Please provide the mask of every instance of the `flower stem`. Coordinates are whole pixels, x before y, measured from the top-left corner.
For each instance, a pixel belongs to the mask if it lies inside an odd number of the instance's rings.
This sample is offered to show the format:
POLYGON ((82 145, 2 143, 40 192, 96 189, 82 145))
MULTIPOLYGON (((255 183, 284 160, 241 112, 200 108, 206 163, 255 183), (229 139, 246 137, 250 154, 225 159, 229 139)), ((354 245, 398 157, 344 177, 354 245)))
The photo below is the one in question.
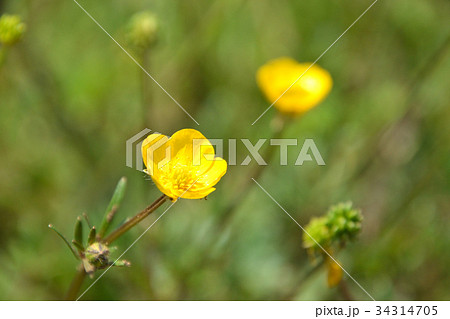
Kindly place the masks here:
POLYGON ((76 300, 78 296, 79 291, 83 283, 86 276, 86 273, 82 264, 80 264, 77 270, 77 272, 66 294, 65 299, 66 300, 76 300))
POLYGON ((339 289, 344 299, 344 300, 349 301, 353 301, 355 300, 352 295, 349 289, 345 280, 343 278, 339 284, 339 289))
MULTIPOLYGON (((141 104, 142 117, 144 121, 143 126, 149 125, 147 121, 151 118, 150 114, 151 108, 150 109, 151 101, 151 95, 149 92, 151 88, 147 74, 143 72, 139 69, 140 82, 141 104)), ((150 49, 147 48, 142 51, 140 59, 142 66, 145 70, 149 70, 150 58, 150 49)))
POLYGON ((0 68, 2 67, 5 61, 6 60, 7 50, 6 46, 2 45, 0 45, 0 68))
POLYGON ((166 201, 170 198, 166 195, 162 195, 153 203, 136 215, 120 226, 106 237, 102 240, 106 245, 110 244, 121 236, 126 232, 148 216, 152 213, 166 201))

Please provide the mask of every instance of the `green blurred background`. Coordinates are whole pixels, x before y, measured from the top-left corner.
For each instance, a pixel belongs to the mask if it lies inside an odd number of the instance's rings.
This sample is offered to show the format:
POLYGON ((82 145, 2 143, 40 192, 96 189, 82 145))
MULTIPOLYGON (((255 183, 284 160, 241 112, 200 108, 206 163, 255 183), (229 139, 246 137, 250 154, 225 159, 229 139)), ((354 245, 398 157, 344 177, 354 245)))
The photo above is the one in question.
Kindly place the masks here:
MULTIPOLYGON (((125 166, 125 141, 145 127, 170 135, 184 127, 198 128, 207 138, 268 138, 276 110, 272 109, 252 127, 252 123, 269 105, 255 84, 255 71, 266 61, 281 56, 290 56, 300 61, 314 61, 372 2, 348 0, 315 0, 257 1, 231 0, 79 1, 119 43, 126 45, 126 27, 133 13, 150 9, 159 19, 158 41, 150 53, 145 67, 200 123, 199 127, 157 86, 124 53, 72 0, 0 0, 0 13, 20 14, 28 26, 24 39, 11 50, 0 72, 0 300, 60 300, 68 287, 78 264, 62 242, 46 227, 50 222, 70 238, 76 217, 84 211, 98 225, 119 177, 128 177, 128 189, 119 212, 119 220, 133 215, 161 195, 144 174, 125 166)), ((450 3, 445 0, 380 0, 318 63, 329 71, 334 79, 334 88, 325 102, 288 127, 285 138, 313 138, 327 165, 292 165, 300 149, 291 149, 288 166, 268 165, 259 181, 301 225, 307 224, 312 216, 322 216, 330 205, 350 199, 365 215, 361 236, 337 256, 347 271, 377 300, 450 299, 450 190, 449 25, 450 3)), ((132 262, 132 268, 112 269, 82 298, 101 300, 342 300, 338 288, 328 289, 324 268, 304 275, 312 267, 301 242, 302 230, 256 186, 225 224, 220 214, 239 181, 248 178, 248 166, 230 168, 208 200, 181 200, 123 257, 132 262)), ((161 213, 163 208, 118 241, 119 253, 131 244, 161 213)), ((368 296, 346 277, 349 290, 356 300, 368 300, 368 296)), ((93 281, 86 280, 84 289, 93 281)))

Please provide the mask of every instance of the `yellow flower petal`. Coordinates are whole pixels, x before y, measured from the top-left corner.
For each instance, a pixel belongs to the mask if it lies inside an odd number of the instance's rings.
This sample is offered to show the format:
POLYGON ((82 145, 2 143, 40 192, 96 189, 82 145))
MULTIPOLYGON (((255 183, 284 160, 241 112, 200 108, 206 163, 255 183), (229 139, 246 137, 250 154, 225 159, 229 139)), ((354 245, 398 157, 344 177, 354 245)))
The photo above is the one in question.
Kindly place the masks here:
POLYGON ((325 259, 325 264, 326 262, 328 272, 327 273, 327 283, 330 288, 337 286, 341 281, 343 277, 343 272, 341 267, 333 260, 328 256, 326 256, 325 259))
POLYGON ((215 185, 227 171, 227 163, 224 159, 216 157, 212 162, 212 163, 210 167, 205 173, 201 175, 196 184, 203 185, 206 187, 210 187, 215 185))
POLYGON ((190 199, 200 199, 204 198, 214 191, 215 189, 214 187, 210 187, 201 191, 193 191, 189 190, 185 192, 181 198, 190 199))
POLYGON ((179 165, 186 165, 187 167, 196 166, 198 170, 203 171, 207 168, 201 164, 208 162, 208 156, 214 158, 214 149, 212 145, 206 137, 196 130, 192 129, 182 129, 173 135, 170 140, 172 144, 172 156, 177 158, 179 165))
POLYGON ((143 141, 141 149, 144 163, 150 175, 157 173, 159 169, 163 166, 170 157, 170 147, 168 143, 169 139, 166 135, 155 133, 150 135, 143 141))
POLYGON ((169 197, 173 199, 177 199, 178 198, 180 194, 176 193, 178 194, 173 193, 170 187, 166 187, 166 185, 162 184, 159 181, 158 183, 158 178, 151 176, 155 184, 160 191, 169 197))

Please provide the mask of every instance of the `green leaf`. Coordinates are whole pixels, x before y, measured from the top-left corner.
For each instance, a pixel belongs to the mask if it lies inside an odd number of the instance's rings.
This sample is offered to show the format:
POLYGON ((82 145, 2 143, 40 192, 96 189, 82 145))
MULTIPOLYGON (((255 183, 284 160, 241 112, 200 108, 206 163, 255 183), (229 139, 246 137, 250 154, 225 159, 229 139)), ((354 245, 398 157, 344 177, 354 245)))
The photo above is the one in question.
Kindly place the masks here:
POLYGON ((105 212, 100 229, 98 237, 102 238, 105 235, 109 227, 112 222, 116 212, 124 196, 127 182, 126 178, 122 177, 119 181, 117 185, 111 200, 105 212))
POLYGON ((73 248, 65 237, 57 230, 56 230, 52 224, 49 224, 48 227, 56 233, 65 243, 77 260, 79 257, 73 248))

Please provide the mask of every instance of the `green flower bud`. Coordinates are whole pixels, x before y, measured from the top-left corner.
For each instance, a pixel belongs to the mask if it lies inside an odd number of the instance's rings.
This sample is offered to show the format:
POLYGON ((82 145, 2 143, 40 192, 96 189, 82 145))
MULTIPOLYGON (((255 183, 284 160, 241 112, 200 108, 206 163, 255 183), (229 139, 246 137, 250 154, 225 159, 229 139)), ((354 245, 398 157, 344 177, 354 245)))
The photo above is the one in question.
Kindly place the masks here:
POLYGON ((26 29, 26 24, 21 21, 20 17, 16 15, 11 15, 5 14, 0 17, 0 43, 7 45, 12 45, 19 41, 23 36, 26 29))
POLYGON ((100 242, 95 242, 87 247, 84 253, 82 260, 86 273, 92 276, 95 271, 99 269, 103 269, 110 266, 121 267, 130 267, 131 263, 127 260, 123 260, 111 261, 109 257, 111 250, 115 250, 115 246, 110 248, 104 244, 100 242))
POLYGON ((109 256, 110 252, 109 248, 105 245, 101 243, 97 242, 96 242, 91 245, 87 247, 84 254, 87 261, 97 269, 101 269, 105 268, 110 265, 109 256))
POLYGON ((330 241, 330 237, 329 230, 327 226, 327 220, 324 216, 319 218, 313 218, 310 222, 305 228, 305 232, 303 234, 303 246, 311 252, 312 252, 321 248, 317 244, 317 243, 322 246, 328 246, 330 241))
POLYGON ((309 253, 315 253, 323 251, 319 246, 319 245, 328 250, 335 244, 343 245, 349 240, 354 239, 361 229, 362 216, 360 211, 352 208, 352 203, 348 202, 346 203, 341 203, 331 207, 328 212, 327 215, 319 218, 313 218, 305 228, 306 231, 303 235, 303 246, 307 249, 309 253))
POLYGON ((128 27, 128 31, 127 35, 128 41, 132 46, 139 50, 144 50, 152 46, 156 42, 157 36, 158 26, 158 22, 154 14, 150 12, 146 11, 144 12, 140 12, 134 15, 131 19, 128 27))
POLYGON ((349 240, 353 239, 360 232, 361 228, 362 216, 360 210, 354 209, 353 210, 351 201, 346 203, 340 203, 330 208, 326 216, 327 220, 327 226, 329 229, 332 241, 336 241, 342 244, 349 240))

